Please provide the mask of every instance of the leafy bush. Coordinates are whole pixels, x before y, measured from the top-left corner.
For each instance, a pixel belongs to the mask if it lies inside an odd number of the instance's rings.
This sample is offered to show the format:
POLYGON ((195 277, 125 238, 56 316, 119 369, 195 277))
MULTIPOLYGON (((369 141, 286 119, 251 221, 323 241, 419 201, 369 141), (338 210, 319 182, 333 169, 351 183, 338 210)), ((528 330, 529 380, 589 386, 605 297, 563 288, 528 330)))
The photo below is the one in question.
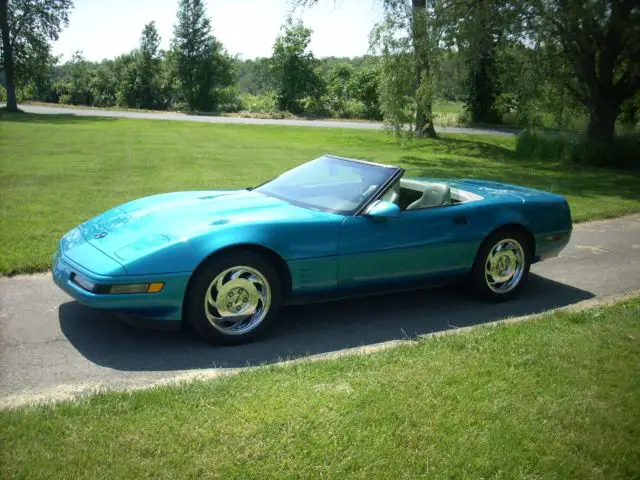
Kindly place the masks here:
POLYGON ((367 106, 363 102, 356 100, 347 100, 344 104, 342 112, 340 112, 340 118, 366 119, 369 118, 367 106))
POLYGON ((629 99, 622 105, 621 110, 619 117, 620 122, 624 125, 633 126, 640 126, 640 91, 638 91, 635 96, 629 99))
POLYGON ((640 151, 640 134, 636 132, 622 132, 615 136, 612 146, 597 142, 589 141, 584 137, 575 133, 555 133, 536 130, 528 130, 519 135, 516 146, 516 153, 519 158, 543 161, 554 161, 619 168, 640 168, 640 157, 637 152, 640 151))
POLYGON ((3 87, 5 86, 0 85, 0 102, 6 102, 7 98, 7 96, 6 89, 3 87))
POLYGON ((327 117, 331 116, 331 99, 326 95, 324 95, 319 98, 313 96, 309 96, 302 98, 299 102, 301 109, 308 115, 314 116, 327 117))
POLYGON ((72 104, 72 98, 71 94, 67 93, 61 93, 59 96, 59 103, 61 104, 68 105, 72 104))
POLYGON ((189 106, 186 102, 182 101, 175 101, 173 105, 173 110, 180 112, 191 112, 191 110, 189 106))
POLYGON ((236 87, 230 86, 215 90, 214 96, 218 112, 237 112, 243 110, 243 103, 239 91, 236 87))
POLYGON ((255 95, 248 93, 242 94, 240 95, 241 111, 246 111, 252 113, 260 113, 265 114, 278 112, 276 96, 274 92, 269 92, 261 95, 255 95))
POLYGON ((345 99, 340 97, 329 95, 323 95, 319 98, 313 97, 306 97, 301 100, 300 104, 304 111, 307 115, 345 119, 369 119, 367 106, 363 102, 353 99, 345 99))
POLYGON ((547 133, 537 130, 527 130, 519 134, 516 145, 516 153, 520 158, 544 161, 559 161, 566 162, 571 161, 571 153, 574 149, 578 141, 574 134, 547 133))

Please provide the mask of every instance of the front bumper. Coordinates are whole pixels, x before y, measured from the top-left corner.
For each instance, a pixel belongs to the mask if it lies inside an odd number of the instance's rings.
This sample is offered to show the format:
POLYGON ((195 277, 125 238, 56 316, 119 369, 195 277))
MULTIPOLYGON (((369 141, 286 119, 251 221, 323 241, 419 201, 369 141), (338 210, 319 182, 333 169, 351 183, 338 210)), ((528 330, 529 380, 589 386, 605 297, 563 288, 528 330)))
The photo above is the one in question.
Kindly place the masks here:
POLYGON ((143 317, 153 320, 168 321, 181 319, 183 300, 191 273, 187 272, 149 276, 120 275, 116 276, 99 275, 84 268, 67 257, 59 250, 53 257, 52 274, 54 282, 64 291, 77 301, 89 307, 110 310, 116 312, 143 317), (163 282, 165 287, 159 292, 155 293, 125 294, 110 294, 94 293, 89 291, 72 281, 73 274, 82 276, 91 282, 110 285, 121 284, 163 282))

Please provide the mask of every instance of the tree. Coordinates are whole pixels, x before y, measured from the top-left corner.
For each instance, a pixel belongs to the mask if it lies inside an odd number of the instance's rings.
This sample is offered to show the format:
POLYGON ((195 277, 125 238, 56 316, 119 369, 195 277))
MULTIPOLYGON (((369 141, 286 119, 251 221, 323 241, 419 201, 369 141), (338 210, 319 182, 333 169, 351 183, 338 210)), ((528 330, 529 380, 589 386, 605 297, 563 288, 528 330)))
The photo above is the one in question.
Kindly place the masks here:
POLYGON ((347 108, 347 104, 351 99, 351 93, 350 86, 351 80, 354 70, 351 64, 344 62, 340 62, 333 65, 328 71, 325 77, 326 89, 326 99, 331 111, 335 112, 340 117, 348 116, 347 108))
POLYGON ((82 52, 78 51, 73 54, 71 60, 62 67, 63 76, 57 87, 59 94, 59 102, 64 104, 81 105, 93 105, 94 101, 91 86, 94 74, 94 64, 84 58, 82 52))
POLYGON ((180 88, 183 99, 191 110, 210 111, 216 106, 216 89, 227 86, 233 81, 232 60, 223 49, 222 44, 215 39, 211 33, 210 21, 206 16, 204 0, 180 0, 172 46, 174 50, 172 60, 175 65, 180 88))
POLYGON ((36 75, 50 64, 51 52, 51 42, 57 40, 60 32, 68 23, 68 14, 72 6, 72 0, 5 0, 0 0, 0 27, 2 38, 1 55, 7 93, 7 109, 11 111, 17 111, 17 105, 15 88, 17 83, 28 80, 36 75))
POLYGON ((466 74, 465 91, 464 95, 465 109, 470 115, 471 120, 479 122, 495 123, 500 121, 500 116, 496 106, 497 99, 500 94, 500 67, 499 63, 501 51, 514 44, 521 43, 522 32, 522 13, 518 1, 506 0, 446 0, 444 11, 445 37, 447 46, 456 46, 466 74))
POLYGON ((349 87, 350 81, 354 73, 354 67, 349 63, 341 62, 333 65, 330 69, 327 76, 327 92, 331 95, 348 100, 350 95, 349 87))
MULTIPOLYGON (((444 4, 443 0, 395 0, 383 0, 385 11, 385 21, 375 29, 372 36, 372 44, 378 47, 385 57, 382 66, 381 102, 385 120, 397 131, 403 127, 406 119, 406 112, 408 108, 412 111, 415 136, 435 137, 432 108, 438 64, 440 42, 445 26, 444 4), (407 93, 403 85, 407 80, 404 75, 407 68, 411 69, 412 80, 410 97, 412 105, 408 105, 407 93), (408 55, 412 60, 409 64, 408 55), (397 71, 400 67, 404 72, 397 71)), ((309 6, 317 4, 318 0, 295 0, 294 6, 309 6)))
POLYGON ((353 98, 359 101, 364 105, 365 109, 366 118, 378 120, 382 119, 382 115, 380 109, 379 93, 380 85, 380 75, 378 67, 362 67, 354 72, 351 78, 348 86, 348 90, 353 98))
POLYGON ((139 107, 138 74, 138 56, 136 50, 119 56, 114 61, 113 69, 117 80, 117 85, 115 101, 118 106, 135 108, 139 107))
POLYGON ((416 113, 415 126, 415 132, 417 136, 436 137, 433 121, 432 104, 433 100, 434 76, 435 63, 439 46, 439 36, 437 32, 435 6, 436 2, 430 1, 430 8, 427 10, 427 0, 412 0, 411 29, 414 61, 416 113))
POLYGON ((118 80, 115 74, 114 64, 114 60, 104 60, 99 63, 95 64, 95 71, 90 86, 93 98, 94 105, 103 107, 106 106, 112 106, 116 104, 117 96, 118 80))
POLYGON ((561 52, 569 67, 567 74, 561 77, 567 90, 590 112, 587 133, 588 140, 609 144, 613 142, 615 121, 623 104, 640 90, 640 4, 635 0, 535 0, 529 10, 533 34, 541 46, 559 44, 561 52))
POLYGON ((276 86, 278 106, 281 110, 296 112, 300 110, 298 102, 305 96, 313 94, 319 82, 314 70, 315 62, 313 55, 308 49, 311 37, 312 31, 304 26, 299 19, 296 23, 288 16, 274 44, 271 62, 271 69, 276 86))
POLYGON ((500 120, 495 107, 496 99, 499 93, 498 89, 497 54, 499 40, 502 30, 499 20, 500 10, 504 2, 493 0, 479 0, 464 6, 467 11, 455 19, 457 23, 455 33, 458 38, 458 45, 463 54, 468 73, 465 100, 465 109, 470 113, 471 121, 478 122, 495 123, 500 120))
POLYGON ((407 122, 413 123, 413 129, 416 136, 420 137, 424 136, 435 137, 432 107, 441 52, 440 45, 445 26, 442 0, 384 0, 385 16, 384 21, 375 28, 372 37, 372 47, 382 55, 380 84, 381 108, 386 122, 399 132, 407 122))
POLYGON ((160 38, 154 20, 144 26, 140 42, 137 65, 137 74, 138 106, 142 108, 151 109, 158 108, 162 103, 160 97, 160 78, 161 58, 159 50, 160 38))
POLYGON ((270 66, 270 58, 257 58, 254 60, 249 59, 244 61, 238 60, 239 74, 238 87, 240 91, 245 91, 255 95, 260 95, 275 89, 274 82, 270 66))

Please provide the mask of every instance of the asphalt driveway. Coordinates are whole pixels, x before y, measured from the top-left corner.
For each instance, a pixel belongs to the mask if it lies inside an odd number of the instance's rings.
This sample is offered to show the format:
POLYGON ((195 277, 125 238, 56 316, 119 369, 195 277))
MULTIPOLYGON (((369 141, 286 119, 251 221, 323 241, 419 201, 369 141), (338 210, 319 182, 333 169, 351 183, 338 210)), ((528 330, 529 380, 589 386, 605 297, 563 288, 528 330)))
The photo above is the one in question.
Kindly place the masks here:
POLYGON ((190 332, 160 332, 137 329, 122 323, 110 314, 89 309, 73 301, 53 284, 49 273, 0 279, 0 405, 14 405, 40 398, 58 397, 99 388, 125 388, 145 385, 195 372, 223 373, 235 368, 266 363, 377 343, 534 313, 640 289, 640 214, 613 220, 601 221, 577 225, 570 245, 560 257, 534 266, 530 283, 520 299, 505 304, 486 304, 470 299, 458 289, 450 287, 424 291, 387 295, 309 306, 297 306, 284 309, 273 334, 259 343, 237 347, 215 347, 202 342, 190 332))

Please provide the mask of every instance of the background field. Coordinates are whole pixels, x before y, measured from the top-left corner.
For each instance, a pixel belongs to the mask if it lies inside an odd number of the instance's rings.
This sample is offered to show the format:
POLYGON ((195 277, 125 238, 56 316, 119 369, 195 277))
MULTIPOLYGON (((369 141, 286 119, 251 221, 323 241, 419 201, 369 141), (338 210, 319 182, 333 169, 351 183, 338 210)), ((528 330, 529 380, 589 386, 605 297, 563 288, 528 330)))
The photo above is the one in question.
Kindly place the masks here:
POLYGON ((0 242, 3 247, 0 259, 0 274, 47 270, 59 237, 75 225, 117 204, 146 195, 177 190, 249 187, 264 181, 293 166, 324 153, 330 153, 403 166, 412 175, 449 178, 470 177, 500 180, 558 192, 568 197, 576 221, 613 216, 640 211, 640 194, 636 172, 620 172, 530 159, 516 151, 515 137, 454 135, 443 135, 440 139, 419 141, 400 147, 393 136, 377 131, 234 125, 213 125, 188 122, 135 120, 77 117, 69 115, 2 114, 0 120, 0 242))
POLYGON ((640 362, 640 299, 579 313, 556 313, 525 323, 482 328, 466 333, 422 340, 410 345, 368 355, 281 367, 275 366, 212 381, 131 393, 108 393, 51 408, 43 407, 0 412, 0 468, 8 478, 207 478, 385 478, 600 479, 627 479, 640 477, 640 455, 636 444, 640 434, 640 376, 637 369, 640 362))

